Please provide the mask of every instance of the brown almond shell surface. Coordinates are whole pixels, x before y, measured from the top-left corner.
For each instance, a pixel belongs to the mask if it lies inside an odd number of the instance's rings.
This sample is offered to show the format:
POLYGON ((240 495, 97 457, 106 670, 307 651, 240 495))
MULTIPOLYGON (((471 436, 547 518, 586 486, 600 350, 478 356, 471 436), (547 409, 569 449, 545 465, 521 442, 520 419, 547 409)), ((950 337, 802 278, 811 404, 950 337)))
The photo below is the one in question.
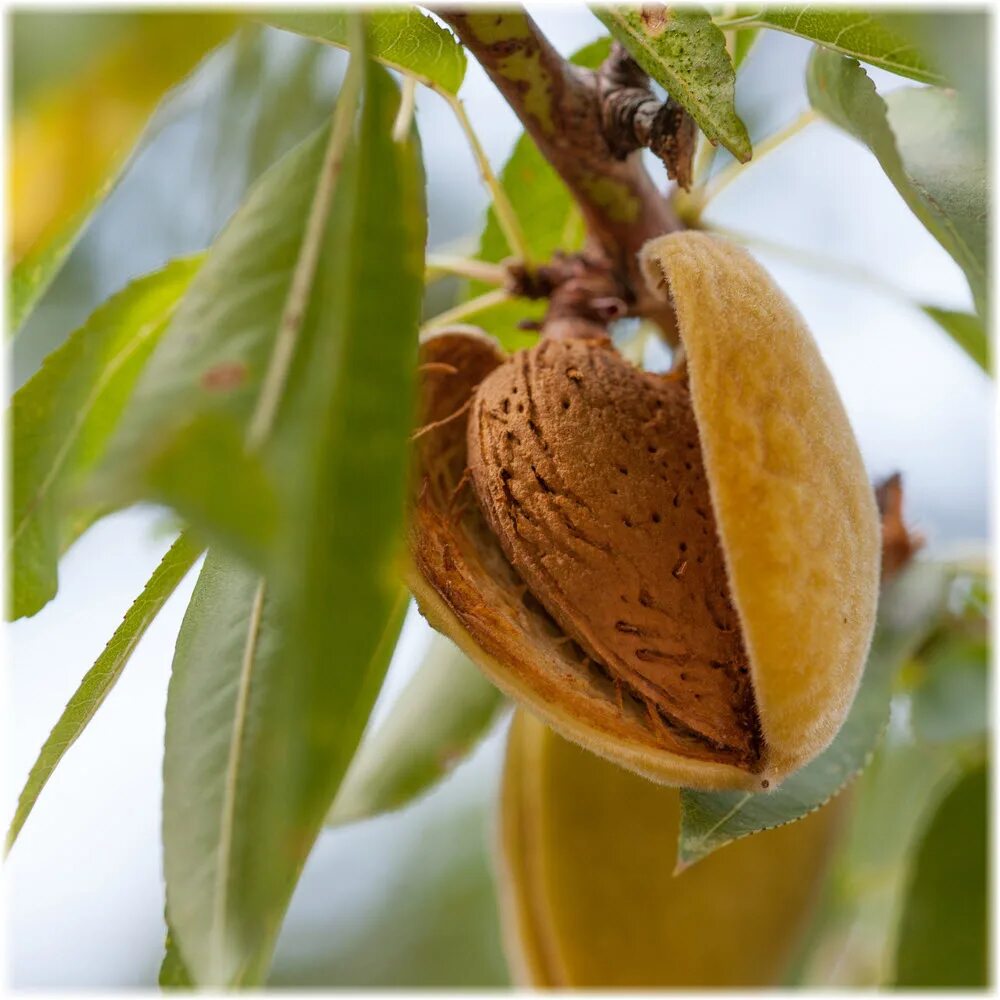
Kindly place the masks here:
POLYGON ((421 346, 422 408, 413 459, 409 540, 413 563, 409 584, 430 624, 453 639, 496 685, 536 713, 563 735, 655 781, 707 788, 760 788, 760 778, 735 762, 719 759, 719 751, 700 734, 650 713, 648 701, 617 685, 607 669, 553 618, 506 556, 474 493, 467 446, 467 432, 476 389, 493 371, 510 362, 493 340, 470 329, 454 329, 426 338, 421 346))

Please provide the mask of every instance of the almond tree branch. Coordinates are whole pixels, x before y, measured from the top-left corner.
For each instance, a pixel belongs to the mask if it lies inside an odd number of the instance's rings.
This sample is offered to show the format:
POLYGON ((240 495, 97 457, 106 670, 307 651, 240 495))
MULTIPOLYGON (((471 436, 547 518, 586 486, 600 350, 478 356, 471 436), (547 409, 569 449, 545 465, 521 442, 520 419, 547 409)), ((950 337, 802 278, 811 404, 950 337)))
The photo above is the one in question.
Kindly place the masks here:
POLYGON ((553 318, 559 317, 560 335, 570 335, 567 321, 587 299, 621 299, 630 313, 657 321, 671 341, 676 337, 673 311, 647 291, 637 263, 637 252, 649 238, 682 228, 666 197, 658 191, 643 165, 639 149, 668 118, 650 103, 641 80, 629 78, 634 93, 618 101, 609 117, 621 126, 609 130, 605 110, 608 98, 608 75, 572 65, 558 54, 529 16, 522 12, 448 9, 437 12, 484 68, 547 159, 565 183, 583 214, 588 236, 584 259, 595 262, 592 291, 581 290, 578 279, 564 297, 556 287, 551 298, 553 318))

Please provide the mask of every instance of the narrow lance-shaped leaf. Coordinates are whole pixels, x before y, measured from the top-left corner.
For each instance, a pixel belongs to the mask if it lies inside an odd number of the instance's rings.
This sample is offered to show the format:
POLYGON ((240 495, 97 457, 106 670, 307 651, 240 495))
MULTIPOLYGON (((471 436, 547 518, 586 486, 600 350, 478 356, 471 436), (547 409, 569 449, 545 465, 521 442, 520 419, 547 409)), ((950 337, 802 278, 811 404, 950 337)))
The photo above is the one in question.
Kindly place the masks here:
POLYGON ((971 988, 989 985, 989 912, 988 899, 989 871, 989 785, 985 766, 967 773, 941 802, 925 834, 915 859, 901 919, 896 958, 896 986, 907 988, 971 988))
POLYGON ((772 6, 722 22, 725 27, 732 25, 744 30, 750 28, 771 28, 810 40, 836 52, 853 57, 884 70, 925 83, 942 84, 944 79, 906 33, 899 30, 878 12, 837 8, 832 9, 772 6))
MULTIPOLYGON (((417 9, 399 9, 381 8, 368 12, 369 42, 369 55, 390 67, 412 76, 424 83, 452 94, 456 94, 465 76, 466 60, 464 49, 448 30, 417 9)), ((293 32, 337 47, 348 47, 349 13, 342 11, 327 11, 317 9, 307 12, 278 11, 261 15, 261 19, 270 26, 293 32)))
POLYGON ((449 639, 436 634, 418 671, 393 706, 388 716, 362 743, 344 779, 326 823, 338 826, 402 807, 446 776, 478 744, 505 705, 505 698, 449 639))
POLYGON ((110 191, 147 122, 163 95, 188 75, 208 51, 226 38, 238 23, 234 14, 185 14, 154 12, 135 17, 129 30, 115 38, 114 44, 89 59, 72 79, 34 95, 29 103, 18 111, 13 122, 11 176, 12 236, 11 312, 8 332, 16 331, 57 272, 96 206, 110 191))
POLYGON ((759 38, 759 29, 751 27, 732 31, 733 40, 731 45, 733 68, 738 71, 759 38))
POLYGON ((108 300, 44 362, 37 374, 15 393, 9 417, 12 430, 11 567, 12 617, 34 614, 56 594, 57 564, 62 552, 90 522, 97 511, 81 507, 74 495, 100 460, 145 365, 201 262, 201 257, 175 261, 155 273, 137 280, 108 300))
POLYGON ((158 985, 163 988, 192 989, 194 985, 177 948, 175 939, 169 930, 165 942, 165 951, 158 976, 158 985))
POLYGON ((858 62, 818 48, 811 58, 806 78, 811 103, 818 112, 868 146, 910 209, 965 272, 980 316, 986 316, 987 230, 988 209, 985 154, 975 131, 981 126, 963 111, 959 95, 932 88, 901 88, 883 100, 858 62))
MULTIPOLYGON (((991 29, 989 8, 942 9, 895 6, 879 10, 876 16, 893 33, 910 42, 940 74, 946 83, 957 90, 971 113, 984 123, 989 115, 988 98, 991 91, 989 68, 991 29)), ((980 139, 985 147, 987 137, 984 128, 980 139)))
MULTIPOLYGON (((398 92, 386 71, 367 63, 361 128, 342 159, 332 156, 317 182, 336 185, 327 220, 311 215, 308 231, 322 238, 315 277, 298 288, 292 314, 301 325, 275 434, 264 450, 286 492, 288 516, 277 542, 277 568, 269 579, 218 551, 209 559, 179 642, 168 708, 164 835, 169 921, 185 965, 198 984, 247 985, 262 982, 291 892, 360 738, 383 677, 405 608, 394 567, 401 525, 425 231, 419 156, 414 137, 395 143, 391 137, 398 92)), ((357 47, 352 47, 352 73, 362 68, 357 47)), ((309 201, 312 214, 324 199, 309 201)))
POLYGON ((42 791, 60 761, 89 723, 116 683, 140 640, 163 606, 200 555, 202 546, 186 534, 182 534, 169 549, 101 654, 86 675, 44 744, 22 791, 7 835, 6 850, 10 850, 42 791))
MULTIPOLYGON (((297 665, 287 652, 291 644, 287 608, 255 570, 231 556, 210 549, 178 636, 168 697, 164 774, 163 831, 169 934, 160 976, 162 985, 203 985, 225 981, 246 984, 262 980, 288 898, 262 913, 247 906, 243 859, 255 837, 270 844, 272 869, 283 878, 289 895, 311 842, 297 824, 301 813, 261 814, 247 799, 247 785, 254 781, 285 780, 275 769, 275 755, 281 743, 302 740, 298 720, 273 720, 275 688, 297 665)), ((385 671, 393 650, 407 601, 401 598, 368 665, 373 672, 385 671)))
POLYGON ((594 11, 618 41, 622 43, 639 65, 685 108, 710 141, 720 143, 742 162, 748 161, 752 154, 751 143, 745 126, 734 109, 735 73, 722 31, 713 22, 707 11, 697 6, 671 7, 651 5, 643 7, 599 7, 594 11))
POLYGON ((848 717, 833 743, 813 761, 785 779, 776 790, 765 792, 704 792, 685 789, 681 792, 682 811, 677 866, 684 869, 736 839, 801 819, 824 804, 864 767, 873 752, 887 722, 892 681, 897 670, 928 635, 941 612, 944 589, 942 570, 935 565, 916 567, 890 585, 882 598, 882 611, 866 669, 848 717))
POLYGON ((204 264, 141 378, 94 488, 97 498, 112 504, 151 498, 172 505, 210 540, 218 540, 259 563, 276 530, 277 501, 272 488, 261 483, 261 471, 244 450, 244 440, 290 288, 329 135, 325 126, 290 152, 262 176, 208 252, 204 264), (205 470, 201 475, 180 474, 185 468, 205 470), (257 480, 256 489, 240 485, 257 480))
POLYGON ((989 355, 989 338, 982 320, 974 314, 931 306, 922 306, 923 311, 951 336, 954 341, 986 372, 990 372, 989 355))

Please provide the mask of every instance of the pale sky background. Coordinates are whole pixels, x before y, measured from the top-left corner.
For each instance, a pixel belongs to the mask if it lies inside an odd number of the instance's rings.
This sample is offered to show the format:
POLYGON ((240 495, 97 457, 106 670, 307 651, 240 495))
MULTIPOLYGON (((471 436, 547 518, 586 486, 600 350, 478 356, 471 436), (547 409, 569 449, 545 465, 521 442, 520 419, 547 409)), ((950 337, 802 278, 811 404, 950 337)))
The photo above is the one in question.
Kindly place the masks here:
MULTIPOLYGON (((9 981, 17 988, 142 986, 154 984, 164 935, 159 823, 164 705, 173 642, 195 579, 191 573, 147 634, 113 693, 45 790, 6 866, 9 981)), ((437 908, 467 906, 470 915, 449 947, 467 959, 450 973, 458 983, 502 984, 504 974, 496 943, 485 860, 502 741, 497 734, 442 790, 405 812, 321 837, 297 891, 278 950, 274 981, 325 984, 391 983, 420 952, 440 946, 422 915, 437 908), (395 913, 391 947, 373 951, 363 946, 365 928, 395 913), (451 851, 460 854, 468 879, 446 891, 440 879, 451 851)), ((902 470, 912 524, 939 550, 985 538, 987 530, 991 387, 983 373, 922 314, 869 285, 829 278, 770 253, 757 254, 806 317, 843 396, 872 478, 902 470)), ((867 151, 826 124, 813 124, 726 189, 706 215, 714 223, 848 262, 927 303, 969 309, 971 298, 959 269, 913 217, 867 151)), ((169 544, 158 511, 133 510, 111 517, 88 532, 63 560, 59 597, 35 617, 9 627, 7 774, 2 805, 5 825, 27 772, 54 721, 169 544)), ((202 247, 238 201, 241 185, 209 182, 200 152, 214 125, 199 103, 224 69, 224 55, 205 67, 198 86, 152 141, 96 219, 36 324, 63 333, 106 295, 173 256, 202 247)), ((432 249, 479 229, 486 200, 468 151, 443 101, 422 92, 417 114, 428 172, 432 249)), ((808 44, 770 32, 752 53, 745 72, 755 100, 737 99, 755 139, 793 119, 806 105, 803 74, 808 44)), ((462 94, 494 165, 499 169, 520 128, 476 63, 471 62, 462 94)), ((583 8, 530 8, 561 50, 567 53, 603 33, 598 21, 583 8)), ((428 639, 427 626, 411 611, 379 710, 412 672, 428 639)), ((318 67, 317 94, 323 95, 338 77, 341 56, 331 51, 318 67)), ((278 66, 303 44, 286 36, 273 40, 272 64, 278 66)), ((910 84, 892 76, 872 73, 881 89, 910 84)), ((32 362, 15 356, 15 376, 32 362)))

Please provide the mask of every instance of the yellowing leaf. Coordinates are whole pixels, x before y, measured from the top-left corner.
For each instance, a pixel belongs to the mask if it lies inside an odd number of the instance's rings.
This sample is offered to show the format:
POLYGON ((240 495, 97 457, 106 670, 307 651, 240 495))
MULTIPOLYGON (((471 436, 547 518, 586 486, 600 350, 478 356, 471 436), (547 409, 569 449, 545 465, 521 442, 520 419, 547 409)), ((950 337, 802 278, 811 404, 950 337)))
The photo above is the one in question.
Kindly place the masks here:
POLYGON ((224 39, 236 24, 234 15, 150 13, 135 19, 134 25, 109 48, 98 52, 72 79, 37 93, 16 115, 12 123, 9 186, 11 208, 10 251, 14 266, 12 328, 19 324, 67 254, 92 209, 107 192, 164 93, 188 75, 207 51, 224 39))

